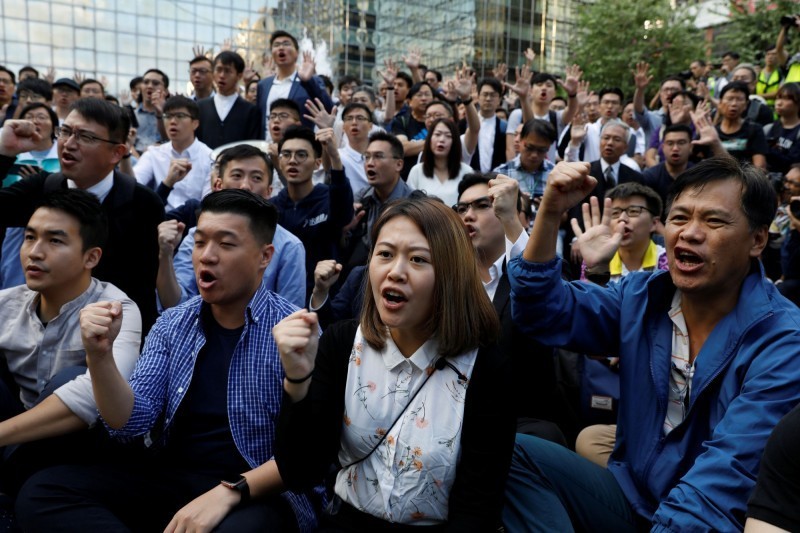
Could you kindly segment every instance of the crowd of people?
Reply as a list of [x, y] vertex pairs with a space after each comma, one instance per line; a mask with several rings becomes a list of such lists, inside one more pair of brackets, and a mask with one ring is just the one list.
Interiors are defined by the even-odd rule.
[[0, 67], [0, 315], [5, 317], [0, 337], [0, 526], [22, 531], [639, 531], [775, 531], [800, 529], [800, 464], [791, 450], [800, 442], [800, 152], [800, 51], [787, 51], [790, 36], [800, 37], [800, 15], [788, 17], [760, 66], [728, 51], [719, 66], [701, 59], [655, 85], [647, 62], [631, 65], [634, 93], [590, 86], [591, 65], [570, 65], [562, 75], [533, 71], [534, 53], [510, 75], [504, 64], [482, 79], [466, 64], [448, 76], [423, 64], [420, 49], [384, 64], [374, 85], [346, 74], [333, 82], [317, 73], [312, 52], [301, 53], [294, 35], [273, 31], [264, 68], [258, 72], [231, 48], [214, 55], [197, 46], [188, 62], [192, 94], [173, 94], [167, 73], [150, 67], [115, 98], [103, 80]]

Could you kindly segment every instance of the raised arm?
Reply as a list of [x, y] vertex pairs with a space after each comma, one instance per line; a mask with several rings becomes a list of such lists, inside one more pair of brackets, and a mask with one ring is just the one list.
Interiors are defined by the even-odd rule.
[[159, 264], [156, 285], [159, 299], [163, 308], [170, 308], [181, 302], [181, 290], [174, 267], [174, 255], [176, 249], [180, 244], [186, 225], [176, 220], [167, 220], [158, 225], [158, 229], [159, 257]]

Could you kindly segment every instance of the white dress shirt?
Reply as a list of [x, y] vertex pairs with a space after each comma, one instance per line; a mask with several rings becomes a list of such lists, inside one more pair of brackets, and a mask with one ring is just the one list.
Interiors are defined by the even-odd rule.
[[196, 138], [189, 147], [181, 152], [176, 151], [171, 142], [154, 146], [145, 152], [133, 168], [134, 174], [138, 182], [146, 186], [152, 183], [154, 189], [166, 179], [171, 161], [175, 159], [187, 159], [191, 162], [192, 167], [188, 174], [180, 181], [175, 184], [167, 199], [167, 210], [175, 209], [190, 199], [200, 199], [211, 190], [210, 179], [210, 174], [213, 162], [211, 158], [211, 149]]

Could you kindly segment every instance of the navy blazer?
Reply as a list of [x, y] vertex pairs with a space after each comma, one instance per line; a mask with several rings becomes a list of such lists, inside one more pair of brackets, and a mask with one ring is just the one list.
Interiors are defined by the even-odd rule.
[[[300, 80], [299, 76], [295, 75], [288, 97], [297, 104], [300, 110], [300, 114], [303, 125], [313, 129], [315, 124], [303, 116], [306, 112], [305, 106], [305, 102], [309, 99], [319, 98], [326, 110], [329, 111], [333, 108], [333, 102], [324, 85], [322, 79], [318, 76], [314, 76], [307, 83]], [[257, 102], [261, 117], [261, 132], [259, 138], [265, 138], [266, 126], [266, 118], [268, 114], [267, 104], [268, 96], [275, 78], [274, 75], [259, 81], [257, 88]]]

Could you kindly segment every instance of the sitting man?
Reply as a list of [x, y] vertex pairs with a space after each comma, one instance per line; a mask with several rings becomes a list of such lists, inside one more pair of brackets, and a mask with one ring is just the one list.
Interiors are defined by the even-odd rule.
[[[48, 193], [27, 224], [19, 257], [25, 273], [26, 284], [0, 291], [0, 350], [4, 377], [0, 384], [0, 446], [6, 447], [3, 454], [3, 489], [13, 491], [22, 479], [37, 469], [60, 462], [73, 461], [95, 452], [92, 437], [85, 433], [68, 438], [48, 439], [94, 426], [97, 415], [90, 377], [86, 372], [85, 352], [80, 338], [79, 313], [84, 306], [99, 301], [114, 300], [124, 312], [119, 334], [114, 342], [114, 361], [122, 375], [129, 376], [138, 357], [141, 334], [141, 319], [137, 306], [114, 285], [92, 278], [92, 270], [100, 260], [103, 245], [108, 233], [108, 222], [99, 201], [89, 193], [75, 188]], [[34, 445], [10, 446], [45, 439]]]
[[315, 524], [315, 513], [307, 496], [282, 491], [282, 481], [274, 461], [272, 449], [284, 375], [271, 331], [276, 323], [297, 309], [263, 286], [263, 274], [272, 257], [277, 210], [265, 200], [245, 190], [225, 190], [212, 193], [202, 201], [193, 256], [200, 296], [164, 313], [154, 325], [130, 381], [124, 379], [113, 360], [113, 343], [122, 317], [118, 305], [107, 302], [94, 304], [81, 311], [81, 331], [99, 412], [112, 435], [119, 438], [145, 437], [145, 442], [159, 450], [157, 455], [122, 457], [117, 463], [82, 466], [62, 466], [43, 470], [28, 480], [17, 501], [17, 515], [23, 530], [50, 531], [63, 527], [84, 531], [160, 530], [173, 531], [275, 531], [310, 530]]
[[193, 100], [183, 96], [172, 96], [164, 103], [162, 116], [169, 142], [154, 146], [144, 153], [133, 168], [133, 173], [139, 183], [150, 187], [158, 193], [168, 209], [174, 209], [191, 199], [200, 200], [204, 194], [210, 193], [209, 178], [211, 167], [211, 149], [195, 137], [195, 132], [199, 124], [199, 107]]
[[[196, 214], [201, 202], [192, 199], [177, 210], [167, 213], [168, 220], [159, 225], [159, 270], [157, 280], [158, 298], [163, 309], [180, 304], [199, 293], [192, 262], [192, 251], [195, 244]], [[277, 225], [273, 241], [274, 253], [271, 261], [264, 273], [264, 286], [297, 306], [305, 305], [306, 288], [305, 283], [305, 250], [301, 241], [281, 226]], [[214, 179], [214, 190], [233, 189], [247, 190], [263, 198], [269, 198], [271, 193], [270, 178], [272, 174], [271, 165], [265, 153], [247, 143], [224, 150], [218, 157], [217, 164], [220, 177]], [[182, 238], [186, 228], [190, 228], [182, 242]]]
[[[551, 173], [525, 253], [509, 265], [513, 319], [521, 329], [543, 343], [591, 354], [619, 353], [621, 398], [616, 443], [607, 470], [557, 445], [526, 435], [518, 436], [506, 489], [505, 526], [512, 531], [546, 531], [591, 530], [599, 525], [610, 531], [638, 531], [644, 526], [655, 531], [730, 531], [743, 529], [747, 499], [755, 484], [760, 455], [775, 424], [800, 401], [800, 332], [800, 313], [765, 277], [757, 259], [767, 243], [768, 228], [778, 205], [773, 187], [755, 168], [742, 167], [729, 157], [706, 159], [678, 177], [671, 191], [665, 233], [669, 270], [630, 274], [621, 283], [605, 286], [561, 280], [561, 261], [554, 252], [562, 214], [587, 195], [597, 184], [585, 163], [563, 163]], [[621, 242], [622, 232], [602, 223], [596, 241]], [[611, 200], [607, 199], [603, 217], [611, 217]]]

